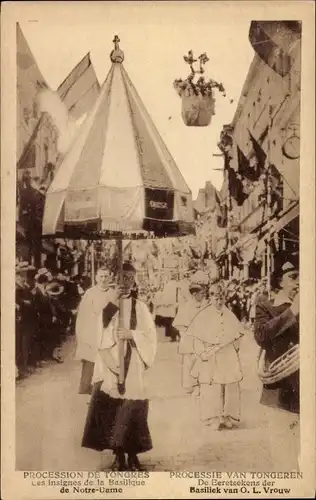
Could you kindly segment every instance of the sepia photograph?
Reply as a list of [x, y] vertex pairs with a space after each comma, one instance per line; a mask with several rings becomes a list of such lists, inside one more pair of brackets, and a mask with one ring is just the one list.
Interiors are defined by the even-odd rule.
[[[200, 474], [193, 477], [220, 478], [221, 472], [240, 479], [251, 473], [253, 479], [303, 479], [300, 413], [300, 264], [302, 260], [300, 248], [302, 49], [305, 28], [300, 16], [268, 19], [237, 15], [237, 6], [228, 6], [223, 16], [213, 15], [211, 5], [197, 20], [183, 2], [157, 7], [165, 20], [158, 20], [156, 10], [131, 2], [100, 2], [77, 17], [71, 4], [63, 3], [65, 16], [57, 4], [54, 16], [48, 3], [15, 18], [15, 69], [16, 129], [15, 234], [15, 306], [14, 351], [15, 431], [14, 468], [30, 479], [45, 479], [45, 486], [64, 486], [62, 478], [80, 478], [84, 472], [114, 473], [111, 485], [133, 486], [130, 478], [145, 479], [153, 472], [166, 472], [178, 479], [184, 472]], [[212, 484], [200, 479], [191, 486], [190, 493], [222, 493], [226, 490], [206, 488]], [[80, 485], [72, 493], [91, 493]]]

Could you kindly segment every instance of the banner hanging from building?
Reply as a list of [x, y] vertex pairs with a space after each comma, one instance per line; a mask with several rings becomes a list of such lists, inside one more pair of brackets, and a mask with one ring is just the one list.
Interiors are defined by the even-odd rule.
[[249, 37], [250, 42], [255, 51], [265, 63], [269, 65], [276, 73], [283, 77], [289, 73], [294, 61], [291, 54], [291, 49], [294, 44], [301, 36], [301, 23], [298, 21], [252, 21], [250, 26]]

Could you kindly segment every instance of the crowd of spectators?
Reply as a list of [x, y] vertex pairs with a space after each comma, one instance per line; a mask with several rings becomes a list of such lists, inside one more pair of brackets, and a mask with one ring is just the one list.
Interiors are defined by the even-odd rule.
[[27, 262], [21, 262], [16, 264], [16, 297], [15, 306], [16, 312], [15, 316], [16, 328], [16, 374], [18, 378], [22, 378], [44, 361], [50, 360], [56, 362], [63, 362], [59, 354], [59, 349], [66, 337], [74, 333], [75, 318], [77, 309], [81, 296], [90, 284], [87, 277], [72, 277], [66, 272], [59, 272], [54, 274], [46, 268], [37, 269]]
[[[85, 291], [91, 284], [91, 280], [87, 275], [83, 274], [71, 277], [68, 270], [53, 272], [46, 268], [37, 269], [26, 262], [21, 262], [16, 264], [16, 364], [18, 377], [23, 377], [43, 362], [50, 360], [54, 362], [63, 362], [60, 349], [68, 336], [74, 335], [76, 314], [81, 297]], [[146, 274], [138, 283], [137, 294], [140, 299], [146, 302], [155, 318], [157, 326], [164, 326], [166, 330], [166, 337], [173, 341], [178, 340], [178, 336], [172, 328], [172, 323], [181, 302], [187, 298], [190, 280], [193, 274], [200, 273], [203, 286], [208, 288], [214, 278], [209, 274], [207, 268], [198, 270], [196, 265], [184, 271], [171, 270], [166, 280], [161, 274], [161, 270], [152, 274], [152, 281]], [[237, 280], [223, 281], [226, 305], [236, 316], [238, 320], [250, 326], [254, 323], [256, 303], [258, 299], [267, 293], [267, 283], [265, 278], [258, 280]]]
[[[149, 306], [155, 317], [157, 326], [165, 326], [166, 330], [166, 337], [171, 337], [171, 340], [175, 340], [179, 337], [176, 334], [172, 335], [169, 331], [179, 306], [182, 301], [187, 299], [190, 281], [193, 275], [195, 280], [198, 278], [206, 291], [206, 298], [208, 298], [208, 289], [212, 283], [216, 278], [208, 275], [207, 269], [199, 270], [194, 269], [187, 271], [181, 278], [178, 273], [173, 272], [168, 281], [162, 280], [160, 286], [148, 284], [146, 290], [141, 290], [139, 295]], [[233, 279], [225, 281], [221, 280], [223, 290], [225, 290], [225, 304], [235, 315], [241, 322], [250, 327], [254, 324], [256, 305], [259, 299], [261, 300], [268, 295], [266, 277], [259, 280], [252, 279], [242, 280]]]
[[250, 279], [244, 280], [240, 280], [234, 279], [230, 281], [223, 281], [224, 287], [226, 291], [226, 305], [236, 316], [238, 320], [250, 326], [254, 324], [256, 306], [258, 299], [268, 295], [267, 286], [267, 278], [263, 278], [259, 280]]

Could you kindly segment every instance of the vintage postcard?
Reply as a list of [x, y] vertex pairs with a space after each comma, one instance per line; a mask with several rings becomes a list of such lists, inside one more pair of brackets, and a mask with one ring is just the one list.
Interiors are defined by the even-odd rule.
[[166, 498], [314, 498], [315, 490], [315, 11], [313, 1], [79, 2], [4, 2], [1, 19], [1, 259], [2, 405], [1, 409], [2, 495], [3, 500]]

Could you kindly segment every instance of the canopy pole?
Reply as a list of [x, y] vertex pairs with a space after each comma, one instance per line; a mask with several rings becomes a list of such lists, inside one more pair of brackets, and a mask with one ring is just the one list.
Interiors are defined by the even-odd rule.
[[[118, 272], [118, 282], [121, 289], [123, 288], [123, 237], [116, 239], [117, 245]], [[124, 340], [119, 338], [118, 341], [118, 348], [119, 370], [119, 381], [118, 379], [119, 384], [123, 384], [125, 380], [124, 357]], [[123, 297], [120, 297], [119, 302], [119, 320], [118, 325], [119, 329], [124, 328], [124, 306], [125, 302]]]
[[91, 252], [91, 276], [92, 286], [96, 285], [95, 284], [95, 255], [94, 242], [92, 241], [90, 250]]
[[272, 266], [271, 243], [271, 224], [272, 214], [271, 197], [272, 199], [271, 192], [272, 190], [270, 174], [271, 148], [271, 140], [272, 118], [272, 108], [269, 104], [269, 113], [268, 136], [267, 135], [268, 141], [267, 159], [268, 163], [266, 167], [267, 183], [267, 196], [266, 200], [267, 206], [268, 226], [267, 245], [267, 282], [268, 294], [269, 300], [271, 297], [271, 278]]
[[89, 242], [87, 242], [87, 246], [85, 247], [84, 258], [84, 272], [87, 276], [88, 275], [89, 269]]
[[228, 177], [228, 203], [227, 226], [228, 249], [228, 277], [229, 281], [231, 280], [233, 276], [232, 255], [232, 241], [231, 228], [232, 206], [231, 185], [230, 186], [229, 176], [227, 172], [226, 174]]

